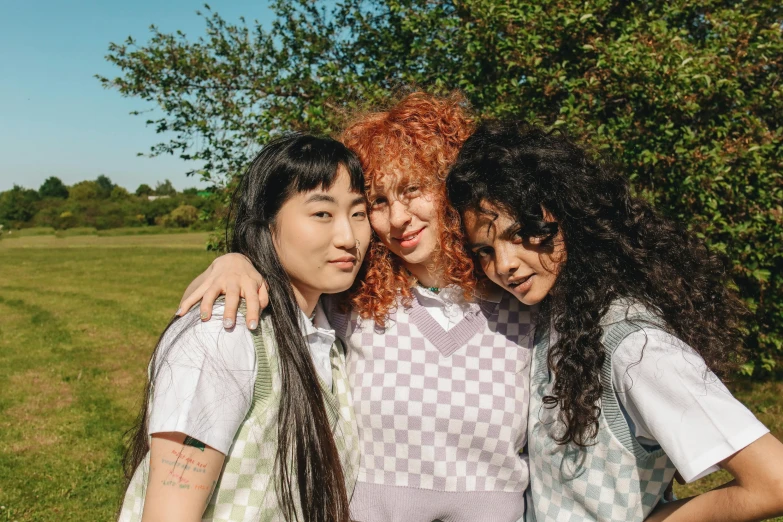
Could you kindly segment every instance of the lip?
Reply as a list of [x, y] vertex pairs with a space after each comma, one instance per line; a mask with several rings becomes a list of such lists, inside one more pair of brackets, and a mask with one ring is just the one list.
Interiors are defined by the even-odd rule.
[[340, 269], [345, 270], [352, 270], [356, 263], [357, 258], [355, 256], [347, 255], [329, 261], [330, 264]]
[[532, 273], [527, 276], [516, 278], [507, 281], [506, 286], [511, 292], [517, 294], [521, 295], [525, 294], [529, 291], [532, 286], [535, 273]]
[[[410, 233], [404, 235], [399, 237], [391, 237], [399, 243], [402, 248], [412, 248], [416, 246], [419, 242], [421, 238], [421, 234], [425, 227], [423, 227], [417, 231]], [[409, 239], [402, 239], [407, 238]]]

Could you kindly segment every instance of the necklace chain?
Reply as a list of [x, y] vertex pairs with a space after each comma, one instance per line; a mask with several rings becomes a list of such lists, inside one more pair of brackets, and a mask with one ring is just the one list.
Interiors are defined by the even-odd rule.
[[424, 285], [419, 281], [417, 279], [416, 284], [423, 288], [424, 288], [436, 294], [439, 294], [440, 289], [439, 287], [431, 286], [426, 286]]

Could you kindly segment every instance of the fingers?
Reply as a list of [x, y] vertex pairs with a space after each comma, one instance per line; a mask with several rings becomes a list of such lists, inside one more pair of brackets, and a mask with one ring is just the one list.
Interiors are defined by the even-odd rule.
[[191, 308], [199, 302], [207, 289], [209, 288], [209, 282], [205, 280], [199, 286], [184, 296], [180, 302], [176, 315], [181, 316], [188, 312]]
[[258, 295], [259, 304], [261, 309], [265, 309], [269, 304], [269, 300], [268, 289], [265, 282], [263, 280], [259, 282], [257, 291]]
[[223, 314], [223, 327], [227, 329], [233, 328], [236, 323], [237, 312], [241, 297], [241, 287], [236, 284], [229, 284], [226, 289], [225, 296], [225, 306]]
[[261, 307], [258, 296], [258, 291], [259, 283], [251, 278], [248, 278], [243, 281], [242, 294], [245, 299], [246, 305], [246, 325], [249, 330], [254, 330], [257, 328], [259, 320]]
[[189, 284], [180, 302], [176, 315], [182, 316], [201, 299], [203, 292], [207, 287], [206, 283], [212, 267], [210, 267]]
[[215, 301], [222, 293], [221, 287], [215, 285], [211, 285], [204, 291], [200, 306], [200, 317], [202, 321], [207, 321], [211, 318], [213, 306]]

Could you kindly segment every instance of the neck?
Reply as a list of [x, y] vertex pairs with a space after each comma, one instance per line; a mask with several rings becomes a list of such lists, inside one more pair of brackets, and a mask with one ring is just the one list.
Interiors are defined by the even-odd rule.
[[296, 284], [292, 284], [298, 305], [308, 318], [313, 314], [321, 294], [321, 293], [306, 289], [299, 288]]
[[406, 267], [416, 278], [423, 286], [429, 287], [442, 288], [445, 284], [442, 273], [434, 269], [433, 267], [422, 264], [418, 264], [414, 265], [406, 265]]

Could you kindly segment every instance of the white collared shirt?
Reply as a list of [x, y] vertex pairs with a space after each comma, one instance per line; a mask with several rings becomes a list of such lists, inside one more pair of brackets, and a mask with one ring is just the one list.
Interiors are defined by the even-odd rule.
[[[149, 417], [148, 435], [163, 432], [181, 432], [214, 448], [222, 453], [227, 454], [236, 433], [249, 410], [252, 400], [257, 371], [256, 356], [252, 336], [242, 315], [237, 315], [235, 327], [226, 331], [222, 325], [224, 305], [219, 303], [214, 306], [212, 318], [204, 323], [197, 319], [198, 307], [188, 313], [167, 331], [161, 343], [161, 353], [167, 363], [160, 365], [154, 384]], [[332, 385], [330, 351], [336, 337], [319, 302], [316, 308], [314, 324], [300, 311], [300, 326], [309, 348], [317, 373], [330, 390]]]
[[[465, 300], [462, 289], [455, 285], [451, 285], [443, 288], [437, 293], [416, 284], [412, 289], [417, 299], [430, 315], [444, 330], [448, 331], [459, 323], [464, 317], [466, 313], [476, 309], [479, 305]], [[484, 300], [497, 303], [502, 296], [502, 289], [494, 285], [488, 285], [483, 292], [477, 291]]]
[[330, 354], [331, 348], [335, 341], [336, 335], [329, 322], [322, 307], [320, 300], [315, 309], [315, 314], [313, 322], [300, 310], [300, 327], [307, 342], [314, 365], [318, 374], [327, 386], [327, 390], [332, 388], [332, 372]]

